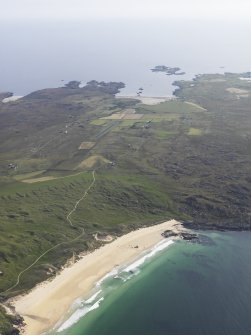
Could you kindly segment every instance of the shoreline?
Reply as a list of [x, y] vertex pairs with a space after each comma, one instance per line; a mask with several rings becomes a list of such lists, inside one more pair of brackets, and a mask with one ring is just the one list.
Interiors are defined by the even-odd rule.
[[128, 265], [136, 261], [140, 257], [142, 253], [150, 249], [165, 238], [161, 234], [166, 230], [170, 230], [177, 233], [188, 231], [181, 223], [175, 220], [170, 220], [157, 225], [138, 229], [120, 237], [113, 241], [90, 253], [85, 255], [79, 260], [71, 266], [64, 269], [52, 280], [41, 283], [25, 295], [17, 297], [12, 300], [12, 304], [15, 308], [16, 312], [24, 318], [25, 326], [22, 330], [22, 334], [27, 335], [40, 335], [56, 326], [63, 318], [69, 310], [76, 299], [80, 298], [89, 297], [97, 282], [114, 269], [119, 266]]
[[25, 96], [18, 95], [14, 95], [10, 97], [8, 97], [3, 99], [2, 102], [3, 103], [13, 102], [18, 100], [24, 97]]
[[146, 105], [155, 105], [164, 102], [172, 100], [174, 100], [177, 98], [174, 96], [146, 96], [140, 95], [142, 96], [132, 95], [118, 95], [117, 93], [116, 98], [131, 99], [136, 99], [142, 101], [140, 102]]

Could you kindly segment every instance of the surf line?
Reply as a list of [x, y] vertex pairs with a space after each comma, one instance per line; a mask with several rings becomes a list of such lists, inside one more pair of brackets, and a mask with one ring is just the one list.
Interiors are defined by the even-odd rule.
[[[34, 265], [38, 263], [39, 260], [51, 251], [62, 245], [75, 242], [77, 240], [81, 238], [85, 233], [85, 231], [83, 227], [82, 229], [82, 233], [75, 238], [68, 241], [65, 241], [58, 244], [48, 249], [36, 259], [33, 263], [23, 270], [18, 274], [16, 283], [5, 291], [1, 292], [3, 294], [7, 293], [11, 291], [19, 285], [20, 281], [21, 278], [23, 274], [31, 269]], [[95, 170], [93, 170], [92, 173], [92, 181], [91, 183], [79, 200], [76, 201], [72, 210], [67, 214], [66, 219], [69, 222], [70, 226], [74, 227], [73, 222], [72, 224], [71, 218], [72, 214], [76, 211], [79, 205], [88, 195], [90, 191], [96, 183]]]
[[[109, 278], [118, 279], [122, 280], [121, 285], [122, 285], [129, 280], [134, 276], [139, 274], [141, 267], [148, 261], [157, 256], [158, 253], [169, 247], [174, 244], [174, 240], [163, 240], [156, 244], [151, 249], [147, 250], [140, 254], [138, 259], [127, 265], [123, 265], [118, 268], [115, 268], [101, 278], [96, 284], [96, 288], [98, 291], [93, 294], [89, 299], [78, 302], [78, 306], [69, 317], [65, 320], [58, 323], [53, 329], [56, 333], [60, 333], [71, 327], [78, 322], [88, 314], [94, 310], [98, 309], [103, 301], [106, 299], [107, 295], [101, 294], [105, 292], [102, 287], [103, 282]], [[111, 290], [113, 291], [117, 289], [117, 286]], [[110, 295], [111, 291], [107, 294]]]

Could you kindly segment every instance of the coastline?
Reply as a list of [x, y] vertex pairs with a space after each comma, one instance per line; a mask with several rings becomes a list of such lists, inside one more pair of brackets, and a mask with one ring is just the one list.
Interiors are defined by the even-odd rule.
[[140, 102], [146, 105], [154, 105], [158, 104], [162, 102], [171, 101], [169, 100], [173, 100], [176, 98], [173, 96], [161, 96], [157, 97], [153, 96], [146, 96], [128, 95], [122, 96], [124, 95], [118, 95], [117, 93], [116, 98], [131, 99], [136, 99], [142, 101]]
[[144, 228], [131, 232], [118, 238], [112, 242], [103, 246], [95, 251], [84, 256], [78, 261], [70, 267], [66, 268], [53, 279], [38, 285], [30, 292], [23, 296], [17, 297], [12, 301], [17, 313], [24, 317], [25, 326], [23, 329], [23, 335], [39, 335], [53, 328], [64, 316], [68, 311], [75, 300], [80, 297], [87, 297], [95, 287], [96, 283], [116, 267], [123, 265], [128, 265], [137, 260], [141, 254], [149, 249], [164, 239], [161, 235], [165, 230], [170, 230], [176, 233], [187, 231], [177, 220], [170, 220], [157, 225]]
[[13, 102], [18, 100], [24, 97], [20, 95], [13, 95], [13, 96], [5, 98], [1, 101], [4, 103]]

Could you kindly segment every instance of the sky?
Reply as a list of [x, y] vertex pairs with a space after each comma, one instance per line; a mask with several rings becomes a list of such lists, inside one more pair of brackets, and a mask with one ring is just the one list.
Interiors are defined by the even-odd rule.
[[23, 19], [72, 19], [129, 18], [168, 18], [172, 17], [202, 18], [216, 18], [235, 19], [239, 20], [251, 18], [251, 0], [0, 0], [0, 20]]

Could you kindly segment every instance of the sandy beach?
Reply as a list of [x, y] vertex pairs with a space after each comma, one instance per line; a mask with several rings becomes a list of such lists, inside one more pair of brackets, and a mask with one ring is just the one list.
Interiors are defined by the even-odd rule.
[[174, 99], [174, 97], [158, 97], [142, 96], [138, 96], [136, 95], [132, 96], [128, 96], [116, 95], [117, 99], [118, 98], [135, 99], [140, 100], [143, 104], [148, 105], [154, 105], [158, 104], [162, 102], [169, 101]]
[[13, 102], [22, 98], [24, 97], [22, 96], [10, 96], [12, 97], [5, 98], [1, 101], [4, 103]]
[[16, 312], [23, 316], [26, 324], [24, 331], [24, 335], [39, 335], [55, 326], [67, 312], [74, 301], [80, 297], [88, 297], [97, 282], [114, 268], [123, 264], [129, 264], [138, 259], [141, 254], [152, 247], [163, 239], [161, 235], [162, 232], [169, 229], [178, 232], [185, 230], [181, 224], [173, 219], [157, 225], [137, 230], [118, 238], [112, 242], [103, 246], [91, 253], [84, 256], [78, 261], [70, 267], [66, 268], [52, 280], [43, 283], [34, 288], [31, 292], [26, 295], [18, 297], [14, 300], [13, 305], [15, 306]]

